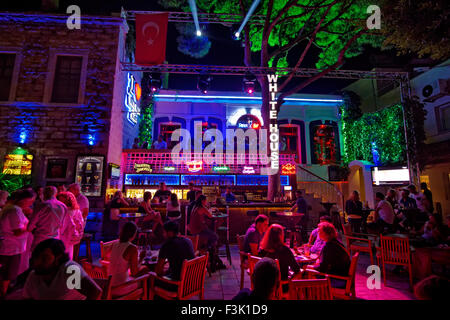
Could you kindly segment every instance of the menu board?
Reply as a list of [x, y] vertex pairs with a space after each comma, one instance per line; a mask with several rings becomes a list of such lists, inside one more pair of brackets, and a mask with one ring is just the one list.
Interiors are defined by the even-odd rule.
[[5, 157], [3, 172], [3, 174], [16, 175], [31, 175], [33, 155], [27, 154], [7, 154]]
[[103, 156], [77, 156], [76, 175], [76, 181], [81, 187], [81, 192], [86, 196], [92, 196], [96, 197], [101, 196], [103, 168], [104, 158]]

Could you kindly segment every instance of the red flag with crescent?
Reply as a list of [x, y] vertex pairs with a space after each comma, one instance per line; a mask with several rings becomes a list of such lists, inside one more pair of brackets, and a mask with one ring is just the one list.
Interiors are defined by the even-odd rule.
[[157, 14], [136, 14], [136, 42], [135, 63], [141, 65], [153, 65], [162, 64], [165, 59], [166, 41], [167, 35], [168, 13], [159, 13]]

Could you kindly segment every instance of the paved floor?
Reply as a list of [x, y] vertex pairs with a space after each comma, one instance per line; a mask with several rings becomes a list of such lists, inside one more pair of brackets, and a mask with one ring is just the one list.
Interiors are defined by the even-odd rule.
[[[368, 289], [367, 284], [367, 279], [369, 275], [365, 272], [370, 264], [370, 260], [367, 254], [361, 253], [359, 258], [356, 279], [356, 292], [357, 298], [367, 300], [407, 300], [414, 299], [414, 296], [409, 289], [408, 274], [398, 275], [392, 273], [392, 267], [388, 267], [387, 280], [387, 286], [383, 285], [381, 280], [381, 289]], [[239, 292], [240, 280], [240, 267], [239, 252], [236, 245], [231, 245], [232, 267], [229, 264], [225, 256], [220, 259], [226, 264], [227, 269], [220, 270], [214, 273], [210, 277], [206, 274], [205, 285], [205, 294], [204, 298], [210, 300], [230, 300]], [[98, 259], [100, 254], [99, 246], [98, 242], [92, 242], [92, 248], [94, 261]], [[247, 273], [244, 274], [244, 287], [250, 288], [250, 279]], [[81, 249], [81, 254], [84, 254], [84, 245]]]

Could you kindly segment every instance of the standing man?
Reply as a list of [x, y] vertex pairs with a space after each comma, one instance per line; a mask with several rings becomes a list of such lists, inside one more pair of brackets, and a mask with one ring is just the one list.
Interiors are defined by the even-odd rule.
[[171, 191], [167, 189], [166, 183], [161, 181], [159, 189], [155, 192], [154, 197], [154, 198], [158, 198], [160, 204], [164, 202], [170, 197], [171, 193]]
[[226, 202], [229, 203], [236, 201], [236, 199], [235, 195], [234, 195], [229, 187], [228, 188], [227, 186], [226, 191], [223, 197], [224, 197]]
[[428, 183], [422, 182], [421, 184], [421, 188], [425, 197], [428, 201], [430, 207], [428, 211], [431, 212], [435, 211], [434, 210], [432, 194], [432, 192], [428, 189], [427, 184]]
[[66, 214], [68, 214], [68, 210], [65, 204], [56, 199], [57, 191], [56, 187], [52, 186], [47, 186], [44, 190], [44, 202], [39, 210], [31, 216], [28, 226], [28, 231], [33, 233], [34, 238], [31, 247], [32, 252], [38, 244], [44, 240], [52, 238], [59, 239], [60, 235], [60, 229]]
[[79, 207], [85, 221], [86, 221], [87, 217], [89, 213], [89, 202], [86, 196], [83, 195], [80, 190], [80, 185], [76, 183], [69, 185], [69, 192], [71, 192], [76, 198]]
[[383, 193], [377, 192], [375, 197], [376, 205], [374, 218], [374, 222], [369, 225], [372, 227], [376, 227], [377, 231], [383, 232], [384, 228], [392, 229], [394, 221], [394, 211], [390, 203], [386, 201]]
[[196, 193], [194, 189], [194, 184], [193, 182], [189, 182], [189, 190], [190, 190], [187, 194], [187, 199], [190, 203], [196, 200], [196, 196], [195, 195]]
[[416, 205], [419, 210], [423, 212], [424, 210], [425, 212], [425, 208], [422, 201], [423, 201], [424, 196], [425, 197], [423, 193], [417, 191], [417, 190], [415, 185], [412, 184], [408, 186], [408, 190], [410, 191], [410, 197], [414, 199], [416, 201]]
[[300, 190], [296, 190], [296, 202], [292, 208], [291, 209], [292, 212], [295, 212], [296, 209], [298, 213], [304, 214], [303, 215], [299, 221], [299, 225], [301, 228], [301, 232], [302, 242], [304, 243], [308, 242], [307, 231], [306, 229], [309, 218], [308, 211], [308, 205], [305, 199], [303, 198], [302, 193]]

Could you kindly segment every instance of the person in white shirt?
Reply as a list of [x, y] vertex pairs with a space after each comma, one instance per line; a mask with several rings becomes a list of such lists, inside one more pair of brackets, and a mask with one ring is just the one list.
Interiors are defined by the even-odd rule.
[[75, 196], [70, 192], [62, 192], [57, 195], [57, 199], [62, 202], [67, 206], [68, 210], [68, 214], [66, 214], [61, 228], [60, 237], [64, 244], [71, 260], [73, 259], [73, 247], [80, 242], [83, 236], [85, 223], [81, 212], [78, 206]]
[[368, 225], [368, 228], [372, 229], [376, 229], [377, 231], [382, 232], [386, 228], [390, 229], [393, 225], [395, 214], [394, 216], [394, 211], [390, 203], [386, 201], [383, 193], [377, 191], [375, 198], [376, 203], [374, 218], [375, 222]]
[[[136, 245], [132, 244], [132, 242], [135, 238], [137, 234], [137, 226], [132, 222], [126, 222], [121, 231], [119, 240], [114, 242], [111, 247], [110, 262], [108, 269], [108, 275], [111, 275], [111, 283], [113, 287], [123, 284], [135, 277], [138, 277], [150, 271], [146, 266], [140, 266], [139, 262], [145, 257], [142, 252], [140, 258]], [[123, 295], [137, 288], [137, 285], [130, 285], [119, 290], [115, 290], [111, 293], [114, 295]]]
[[29, 221], [28, 230], [33, 233], [34, 238], [31, 247], [31, 252], [42, 241], [51, 238], [59, 239], [60, 235], [60, 230], [67, 212], [67, 206], [60, 201], [56, 199], [57, 189], [53, 186], [47, 186], [44, 190], [44, 202], [39, 210], [33, 214]]
[[72, 193], [76, 198], [79, 208], [82, 213], [84, 219], [86, 220], [89, 213], [89, 202], [88, 198], [81, 193], [80, 189], [80, 185], [76, 183], [70, 185], [68, 191]]
[[35, 199], [35, 192], [28, 190], [20, 190], [13, 193], [7, 202], [1, 213], [0, 220], [0, 293], [0, 297], [5, 295], [11, 280], [15, 280], [18, 274], [20, 266], [22, 254], [26, 251], [27, 239], [27, 230], [28, 220], [22, 211], [31, 207]]
[[424, 208], [423, 200], [425, 197], [423, 193], [417, 191], [416, 186], [411, 184], [411, 185], [408, 186], [408, 190], [410, 191], [410, 197], [414, 199], [416, 201], [416, 205], [419, 210], [424, 211], [425, 211], [425, 206]]
[[[95, 300], [99, 299], [102, 293], [102, 289], [87, 274], [79, 264], [69, 259], [62, 241], [57, 239], [46, 239], [38, 244], [32, 253], [31, 264], [32, 270], [27, 277], [22, 294], [24, 299], [43, 300]], [[76, 288], [77, 280], [74, 276], [79, 275], [79, 288]]]

